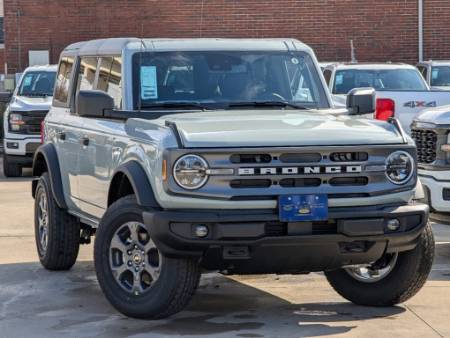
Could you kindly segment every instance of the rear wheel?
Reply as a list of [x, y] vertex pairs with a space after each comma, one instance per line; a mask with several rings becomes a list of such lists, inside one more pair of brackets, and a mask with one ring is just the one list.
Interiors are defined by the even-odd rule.
[[419, 242], [413, 250], [404, 252], [387, 254], [377, 261], [372, 264], [365, 266], [358, 266], [346, 268], [325, 272], [326, 277], [333, 288], [343, 297], [356, 304], [372, 306], [390, 306], [404, 302], [414, 296], [424, 285], [431, 270], [434, 256], [434, 239], [431, 226], [432, 225], [428, 224], [421, 235]]
[[5, 176], [8, 177], [18, 177], [22, 176], [22, 168], [19, 164], [12, 162], [6, 154], [4, 154], [3, 157], [3, 171]]
[[41, 263], [46, 269], [53, 270], [67, 270], [71, 268], [76, 261], [78, 255], [80, 238], [80, 224], [77, 219], [58, 206], [52, 195], [48, 173], [44, 173], [40, 178], [36, 189], [35, 200], [35, 237], [38, 254]]
[[198, 264], [195, 260], [182, 258], [169, 258], [162, 255], [143, 223], [142, 215], [143, 209], [138, 205], [134, 196], [127, 196], [112, 204], [103, 217], [96, 234], [94, 252], [96, 271], [99, 283], [106, 297], [117, 310], [129, 317], [155, 319], [167, 317], [180, 311], [186, 306], [194, 293], [198, 283], [200, 272]]

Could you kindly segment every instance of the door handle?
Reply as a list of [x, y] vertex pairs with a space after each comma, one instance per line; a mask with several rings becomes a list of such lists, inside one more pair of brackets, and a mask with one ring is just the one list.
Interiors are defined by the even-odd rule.
[[58, 132], [57, 134], [59, 139], [63, 141], [66, 140], [66, 133], [64, 132]]
[[87, 147], [88, 146], [90, 142], [89, 138], [85, 137], [84, 136], [81, 140], [82, 145]]

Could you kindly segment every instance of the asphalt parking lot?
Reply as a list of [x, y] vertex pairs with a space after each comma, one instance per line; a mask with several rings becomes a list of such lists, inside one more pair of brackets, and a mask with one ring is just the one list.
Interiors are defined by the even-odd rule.
[[429, 337], [450, 336], [450, 227], [434, 224], [437, 243], [437, 255], [431, 276], [421, 292], [404, 305], [388, 308], [369, 308], [352, 305], [336, 294], [328, 285], [323, 275], [278, 276], [272, 275], [244, 277], [225, 277], [218, 274], [208, 274], [203, 276], [199, 290], [188, 308], [170, 319], [157, 321], [148, 321], [129, 319], [117, 313], [103, 297], [96, 280], [92, 259], [92, 246], [83, 246], [77, 263], [70, 272], [48, 272], [41, 267], [36, 256], [33, 233], [33, 201], [30, 194], [30, 178], [16, 179], [6, 179], [0, 174], [0, 337], [78, 337], [204, 337], [302, 337], [339, 336], [376, 337], [380, 336]]

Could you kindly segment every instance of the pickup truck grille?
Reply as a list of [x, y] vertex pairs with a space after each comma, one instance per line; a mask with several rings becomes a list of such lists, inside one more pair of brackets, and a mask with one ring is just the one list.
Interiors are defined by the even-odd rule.
[[411, 129], [411, 136], [414, 140], [416, 144], [417, 148], [417, 159], [419, 163], [425, 163], [427, 164], [432, 163], [436, 160], [437, 140], [437, 135], [434, 131], [430, 130], [422, 129]]
[[21, 111], [17, 113], [22, 115], [22, 120], [23, 118], [24, 124], [20, 131], [9, 131], [12, 133], [31, 135], [40, 135], [41, 123], [49, 111], [33, 111], [23, 112]]

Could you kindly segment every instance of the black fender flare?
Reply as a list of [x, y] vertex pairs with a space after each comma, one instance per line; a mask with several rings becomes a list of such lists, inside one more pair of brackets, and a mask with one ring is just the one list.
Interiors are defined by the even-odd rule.
[[[111, 184], [118, 173], [126, 176], [131, 184], [131, 185], [136, 196], [137, 201], [139, 205], [146, 208], [162, 209], [155, 197], [153, 189], [148, 179], [147, 175], [145, 171], [139, 163], [135, 160], [131, 160], [119, 166], [114, 172], [112, 177]], [[108, 204], [109, 204], [112, 188], [112, 184], [109, 188], [108, 197]]]
[[32, 183], [32, 196], [35, 197], [38, 180], [37, 178], [41, 176], [44, 172], [48, 172], [50, 179], [50, 183], [53, 196], [58, 206], [63, 209], [68, 209], [64, 196], [60, 167], [57, 153], [53, 144], [47, 143], [39, 147], [35, 153], [33, 160], [32, 174], [35, 178]]

